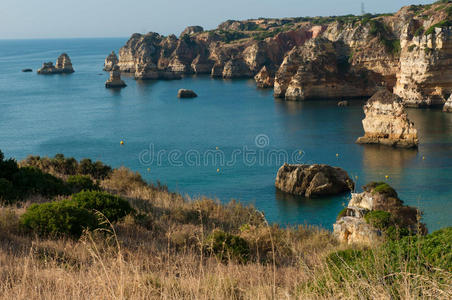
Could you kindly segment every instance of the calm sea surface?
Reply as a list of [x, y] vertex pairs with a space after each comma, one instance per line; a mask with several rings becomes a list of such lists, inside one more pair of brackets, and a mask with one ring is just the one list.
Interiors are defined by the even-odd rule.
[[[128, 87], [120, 91], [106, 90], [103, 84], [109, 75], [102, 71], [104, 57], [112, 50], [117, 50], [125, 43], [125, 39], [79, 39], [0, 41], [0, 148], [5, 154], [21, 160], [30, 154], [50, 156], [60, 153], [80, 159], [86, 157], [108, 163], [115, 167], [126, 166], [141, 173], [147, 180], [160, 181], [171, 189], [193, 197], [205, 195], [225, 201], [236, 199], [244, 203], [251, 203], [264, 212], [270, 221], [282, 224], [315, 224], [331, 229], [337, 214], [348, 200], [349, 195], [309, 200], [285, 195], [274, 190], [274, 181], [278, 168], [284, 162], [325, 163], [345, 168], [357, 181], [359, 187], [370, 181], [383, 181], [389, 175], [388, 183], [394, 186], [406, 204], [418, 206], [424, 210], [424, 219], [431, 231], [452, 224], [452, 114], [446, 114], [438, 110], [410, 110], [409, 115], [420, 131], [420, 146], [418, 151], [356, 145], [354, 141], [362, 134], [362, 102], [356, 102], [346, 108], [338, 108], [335, 101], [320, 101], [299, 103], [274, 100], [271, 90], [258, 90], [251, 80], [224, 81], [201, 77], [192, 77], [177, 81], [136, 81], [132, 78], [124, 78]], [[44, 61], [54, 61], [62, 51], [70, 54], [76, 73], [69, 75], [42, 76], [35, 73]], [[179, 100], [176, 95], [179, 88], [193, 89], [200, 95], [192, 100]], [[33, 68], [34, 73], [21, 73], [23, 68]]]

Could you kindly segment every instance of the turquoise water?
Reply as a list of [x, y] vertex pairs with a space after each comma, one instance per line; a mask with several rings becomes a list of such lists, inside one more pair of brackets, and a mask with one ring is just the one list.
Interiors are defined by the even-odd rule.
[[[86, 157], [101, 160], [116, 167], [123, 165], [140, 172], [147, 179], [154, 181], [159, 180], [174, 190], [193, 197], [206, 195], [227, 201], [233, 198], [245, 203], [251, 203], [264, 212], [270, 221], [282, 224], [315, 224], [331, 229], [336, 216], [348, 199], [348, 195], [323, 199], [308, 200], [281, 194], [274, 189], [274, 181], [278, 168], [284, 162], [325, 163], [345, 168], [353, 177], [357, 176], [358, 187], [372, 180], [385, 180], [385, 175], [389, 176], [388, 182], [396, 188], [405, 203], [421, 207], [425, 211], [424, 219], [430, 230], [452, 225], [452, 114], [445, 114], [438, 110], [410, 110], [409, 115], [420, 130], [420, 146], [418, 151], [355, 145], [354, 140], [363, 133], [361, 124], [363, 103], [359, 101], [346, 108], [338, 108], [335, 101], [320, 101], [299, 103], [274, 100], [271, 90], [258, 90], [251, 80], [222, 81], [204, 77], [191, 77], [176, 81], [136, 81], [131, 78], [124, 78], [129, 87], [118, 91], [104, 89], [104, 83], [109, 74], [101, 72], [105, 56], [112, 50], [118, 50], [127, 39], [74, 39], [70, 40], [44, 40], [0, 41], [0, 148], [6, 155], [22, 159], [31, 154], [52, 156], [59, 153], [78, 158]], [[35, 73], [22, 73], [20, 69], [31, 68], [35, 71], [44, 61], [55, 60], [62, 51], [70, 54], [76, 73], [69, 75], [42, 76]], [[195, 99], [179, 100], [176, 96], [178, 88], [194, 89], [200, 96]], [[121, 139], [126, 143], [120, 147]]]

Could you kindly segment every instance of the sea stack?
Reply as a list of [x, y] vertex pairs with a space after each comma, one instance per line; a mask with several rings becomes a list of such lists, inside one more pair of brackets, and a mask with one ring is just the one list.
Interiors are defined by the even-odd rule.
[[120, 66], [114, 65], [112, 70], [110, 72], [110, 78], [107, 80], [105, 84], [106, 88], [122, 88], [127, 86], [123, 80], [121, 80], [121, 75], [119, 67]]
[[112, 71], [114, 66], [118, 64], [119, 60], [115, 52], [113, 50], [106, 58], [104, 64], [104, 71]]
[[38, 74], [69, 74], [74, 72], [74, 70], [71, 61], [69, 57], [65, 52], [58, 57], [55, 67], [52, 62], [48, 62], [44, 63], [43, 64], [42, 68], [37, 71]]
[[363, 137], [358, 138], [356, 142], [360, 144], [379, 144], [396, 147], [405, 148], [416, 148], [418, 145], [418, 140], [417, 131], [412, 123], [408, 118], [401, 99], [383, 87], [373, 95], [368, 101], [364, 107], [365, 119], [362, 121], [365, 133]]
[[304, 164], [298, 165], [294, 165], [284, 164], [278, 171], [275, 183], [276, 188], [284, 192], [296, 195], [303, 196], [307, 198], [334, 195], [352, 191], [354, 190], [354, 183], [349, 176], [346, 171], [340, 168], [317, 164], [309, 165]]
[[374, 182], [363, 187], [364, 193], [353, 194], [348, 206], [340, 213], [334, 226], [334, 235], [343, 243], [350, 244], [373, 245], [385, 239], [387, 235], [408, 234], [426, 234], [427, 230], [425, 224], [418, 222], [421, 214], [416, 208], [403, 205], [403, 201], [399, 199], [395, 190], [386, 183], [382, 182]]
[[274, 73], [272, 76], [265, 65], [254, 78], [256, 82], [256, 85], [261, 88], [272, 88], [274, 85]]
[[452, 95], [451, 95], [444, 105], [443, 110], [443, 112], [447, 112], [452, 113]]

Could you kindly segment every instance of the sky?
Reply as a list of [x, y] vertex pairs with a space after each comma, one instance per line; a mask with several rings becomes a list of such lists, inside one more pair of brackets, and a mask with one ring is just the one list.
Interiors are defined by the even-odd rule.
[[173, 33], [177, 35], [188, 25], [199, 25], [207, 29], [212, 29], [222, 22], [229, 19], [239, 20], [263, 17], [284, 17], [323, 16], [353, 14], [357, 15], [361, 14], [361, 2], [363, 2], [367, 13], [373, 13], [395, 12], [402, 6], [414, 4], [429, 4], [435, 0], [316, 0], [190, 0], [121, 0], [0, 0], [0, 39], [53, 38], [98, 37], [127, 37], [136, 32], [142, 33], [153, 31], [166, 35]]

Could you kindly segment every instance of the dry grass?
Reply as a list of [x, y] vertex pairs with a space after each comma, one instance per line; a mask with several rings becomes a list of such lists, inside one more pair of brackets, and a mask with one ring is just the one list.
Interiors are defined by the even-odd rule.
[[[110, 233], [88, 232], [79, 240], [63, 239], [55, 240], [45, 239], [20, 231], [18, 216], [24, 212], [24, 207], [5, 207], [0, 209], [0, 299], [240, 299], [415, 299], [419, 298], [452, 299], [451, 281], [441, 269], [428, 275], [403, 272], [393, 273], [390, 287], [382, 276], [387, 257], [378, 254], [378, 268], [370, 269], [363, 265], [364, 275], [351, 273], [350, 280], [340, 283], [334, 280], [335, 269], [325, 263], [325, 256], [342, 248], [328, 231], [313, 227], [282, 228], [268, 225], [262, 215], [253, 208], [234, 202], [222, 205], [211, 199], [188, 200], [177, 194], [170, 193], [163, 187], [146, 185], [138, 175], [124, 169], [114, 171], [110, 178], [100, 183], [103, 188], [127, 198], [139, 212], [139, 217], [128, 216], [120, 223], [111, 226]], [[216, 228], [244, 237], [250, 243], [252, 260], [245, 265], [230, 261], [225, 264], [203, 250], [206, 238]]]

